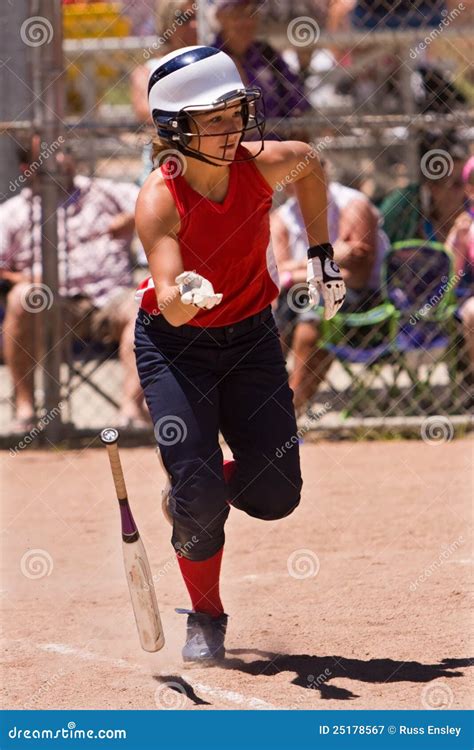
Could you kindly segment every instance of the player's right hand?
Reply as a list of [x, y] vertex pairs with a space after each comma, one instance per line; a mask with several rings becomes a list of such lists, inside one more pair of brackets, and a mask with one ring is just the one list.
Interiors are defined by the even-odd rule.
[[181, 273], [174, 281], [178, 284], [182, 303], [188, 305], [192, 304], [202, 309], [211, 309], [222, 301], [223, 296], [220, 292], [215, 294], [212, 283], [202, 276], [193, 271]]
[[311, 303], [315, 306], [319, 304], [322, 295], [324, 303], [324, 317], [327, 321], [332, 318], [344, 303], [346, 289], [339, 266], [333, 259], [334, 254], [332, 246], [328, 243], [323, 245], [313, 246], [308, 249], [307, 276], [308, 289]]

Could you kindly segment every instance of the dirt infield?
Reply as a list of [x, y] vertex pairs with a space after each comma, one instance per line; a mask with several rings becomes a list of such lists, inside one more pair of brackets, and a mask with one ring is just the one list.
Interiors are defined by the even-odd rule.
[[1, 575], [2, 611], [6, 648], [2, 679], [2, 708], [145, 709], [181, 708], [202, 710], [212, 708], [376, 709], [469, 708], [473, 697], [469, 666], [473, 655], [467, 589], [472, 568], [470, 509], [472, 486], [472, 441], [459, 440], [440, 445], [420, 442], [320, 443], [302, 446], [304, 492], [301, 505], [291, 517], [277, 522], [260, 522], [234, 510], [229, 518], [223, 568], [223, 601], [230, 616], [227, 643], [229, 651], [225, 668], [183, 670], [179, 659], [186, 622], [173, 608], [189, 605], [169, 543], [170, 532], [158, 507], [163, 474], [152, 449], [131, 449], [121, 452], [132, 506], [150, 558], [167, 639], [164, 650], [151, 656], [140, 651], [122, 566], [119, 518], [105, 451], [4, 453], [1, 457], [3, 494]]

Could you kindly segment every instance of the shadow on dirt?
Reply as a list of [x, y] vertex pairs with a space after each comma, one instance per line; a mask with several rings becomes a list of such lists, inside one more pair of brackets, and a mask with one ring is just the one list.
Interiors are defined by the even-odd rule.
[[[445, 659], [437, 664], [424, 664], [412, 661], [398, 661], [390, 659], [370, 659], [366, 661], [358, 659], [350, 659], [340, 656], [328, 656], [324, 657], [301, 654], [281, 654], [257, 650], [236, 649], [227, 651], [227, 657], [221, 668], [232, 670], [238, 670], [247, 674], [273, 676], [283, 672], [295, 672], [296, 676], [290, 683], [301, 687], [320, 691], [321, 699], [349, 700], [360, 697], [349, 690], [327, 684], [333, 679], [342, 677], [362, 682], [379, 683], [402, 682], [401, 681], [426, 683], [439, 678], [449, 678], [462, 676], [464, 672], [447, 670], [474, 665], [473, 659]], [[256, 655], [262, 658], [251, 661], [245, 661], [238, 656]]]
[[[184, 679], [178, 675], [155, 675], [154, 679], [176, 693], [180, 696], [177, 700], [179, 705], [181, 695], [186, 698], [187, 698], [196, 705], [212, 705], [212, 704], [199, 697], [195, 692], [193, 687]], [[179, 708], [184, 706], [173, 705], [171, 701], [167, 701], [163, 698], [163, 702], [167, 708]]]

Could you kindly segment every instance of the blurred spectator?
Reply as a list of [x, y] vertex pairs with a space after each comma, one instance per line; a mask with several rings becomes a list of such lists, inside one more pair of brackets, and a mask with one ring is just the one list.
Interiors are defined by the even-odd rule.
[[434, 26], [442, 22], [444, 17], [443, 12], [454, 6], [453, 0], [401, 0], [394, 2], [390, 0], [333, 0], [330, 4], [330, 18], [329, 23], [332, 31], [347, 30], [350, 26], [361, 29], [380, 29], [417, 28], [425, 26]]
[[[392, 112], [404, 110], [402, 87], [405, 81], [400, 78], [400, 56], [392, 48], [384, 49], [374, 36], [365, 35], [348, 50], [339, 52], [336, 57], [340, 65], [347, 69], [347, 76], [341, 80], [338, 93], [353, 96], [355, 106], [376, 111]], [[443, 23], [455, 24], [462, 13], [457, 2], [453, 0], [403, 0], [393, 3], [382, 0], [336, 0], [331, 4], [328, 25], [330, 31], [347, 31], [353, 28], [361, 30], [381, 31], [385, 29], [424, 28], [439, 27], [440, 34], [444, 27]], [[454, 108], [467, 102], [464, 94], [458, 89], [455, 81], [451, 79], [445, 64], [429, 61], [423, 51], [426, 47], [414, 45], [410, 52], [411, 59], [416, 61], [411, 79], [411, 94], [420, 111], [450, 112]], [[457, 11], [451, 15], [446, 15], [452, 10]]]
[[263, 20], [266, 29], [269, 26], [274, 28], [275, 24], [281, 28], [282, 24], [286, 25], [295, 18], [308, 17], [315, 19], [321, 28], [325, 27], [329, 6], [331, 0], [278, 0], [278, 2], [265, 3], [261, 3]]
[[[159, 5], [157, 29], [158, 35], [155, 49], [145, 50], [146, 55], [154, 55], [133, 71], [131, 77], [131, 96], [132, 104], [136, 118], [142, 123], [152, 124], [151, 116], [149, 111], [147, 89], [149, 77], [160, 59], [170, 52], [180, 48], [197, 44], [197, 29], [196, 6], [195, 0], [161, 0]], [[139, 185], [143, 184], [153, 167], [151, 155], [151, 145], [149, 144], [143, 149], [143, 167], [142, 174], [139, 179]]]
[[[294, 365], [289, 381], [294, 393], [295, 408], [298, 412], [309, 402], [326, 373], [332, 358], [324, 350], [318, 349], [320, 315], [308, 306], [306, 294], [302, 294], [306, 277], [306, 254], [308, 243], [301, 214], [295, 197], [291, 197], [271, 216], [272, 241], [282, 289], [276, 312], [276, 318], [285, 349], [290, 340], [294, 358]], [[372, 308], [380, 303], [380, 279], [382, 260], [389, 246], [388, 238], [381, 227], [380, 213], [362, 193], [330, 180], [328, 186], [328, 223], [330, 240], [334, 246], [335, 258], [341, 269], [347, 288], [347, 297], [341, 312], [361, 312]]]
[[[133, 349], [133, 330], [137, 311], [133, 298], [132, 266], [130, 248], [134, 230], [134, 210], [138, 188], [132, 184], [76, 175], [75, 163], [70, 155], [59, 154], [48, 158], [57, 158], [62, 175], [64, 195], [58, 210], [58, 242], [60, 299], [52, 300], [50, 290], [35, 286], [41, 283], [41, 200], [29, 186], [0, 206], [0, 278], [9, 289], [4, 324], [4, 356], [13, 380], [15, 395], [15, 416], [14, 431], [24, 432], [31, 428], [34, 418], [34, 369], [41, 354], [34, 332], [36, 321], [34, 301], [44, 295], [48, 305], [60, 304], [65, 328], [64, 337], [71, 334], [82, 339], [92, 337], [102, 341], [115, 341], [119, 343], [120, 360], [124, 369], [124, 381], [121, 408], [121, 425], [144, 425], [145, 413], [142, 407], [143, 398], [136, 371]], [[20, 157], [23, 171], [33, 171], [34, 160], [28, 151], [23, 151]]]
[[384, 199], [380, 207], [384, 220], [384, 228], [392, 243], [403, 240], [414, 239], [426, 239], [445, 243], [450, 230], [456, 217], [462, 212], [464, 201], [464, 184], [462, 178], [462, 172], [467, 150], [454, 133], [445, 134], [433, 131], [424, 135], [420, 150], [420, 183], [410, 183], [407, 187], [395, 189]]
[[153, 5], [147, 0], [127, 0], [123, 4], [123, 8], [122, 13], [130, 19], [131, 23], [131, 34], [138, 36], [154, 35], [156, 26], [155, 15]]
[[298, 76], [306, 98], [313, 108], [327, 108], [348, 105], [348, 98], [338, 92], [336, 83], [330, 74], [337, 66], [337, 61], [332, 51], [326, 48], [315, 49], [312, 45], [286, 49], [281, 55], [292, 72]]
[[455, 275], [460, 280], [456, 290], [461, 301], [458, 314], [463, 326], [464, 337], [467, 344], [471, 370], [469, 384], [474, 386], [474, 155], [465, 164], [462, 174], [467, 202], [467, 209], [457, 217], [452, 229], [447, 238], [446, 245], [454, 253], [455, 267]]
[[219, 31], [212, 45], [221, 49], [231, 56], [238, 68], [245, 85], [255, 85], [262, 89], [267, 119], [281, 119], [287, 116], [298, 116], [310, 109], [297, 75], [293, 73], [278, 52], [266, 42], [256, 38], [259, 25], [259, 9], [262, 3], [255, 0], [215, 0], [215, 18]]

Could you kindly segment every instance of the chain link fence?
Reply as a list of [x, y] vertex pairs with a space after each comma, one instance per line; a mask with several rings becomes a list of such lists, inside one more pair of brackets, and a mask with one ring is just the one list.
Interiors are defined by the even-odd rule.
[[[473, 342], [472, 232], [473, 172], [466, 169], [474, 132], [474, 79], [469, 55], [474, 27], [471, 4], [447, 2], [334, 1], [241, 3], [161, 1], [158, 13], [148, 12], [151, 3], [65, 3], [63, 43], [45, 2], [30, 2], [29, 15], [19, 31], [32, 69], [32, 88], [38, 103], [32, 119], [1, 124], [11, 148], [30, 145], [30, 173], [22, 171], [3, 189], [4, 199], [19, 199], [26, 184], [43, 204], [43, 212], [28, 211], [22, 269], [1, 261], [11, 273], [30, 268], [29, 290], [22, 299], [20, 318], [28, 321], [42, 347], [31, 350], [22, 378], [34, 378], [35, 422], [50, 439], [89, 434], [120, 419], [126, 431], [142, 437], [153, 432], [138, 412], [129, 419], [121, 411], [127, 383], [127, 336], [134, 314], [132, 289], [147, 273], [141, 243], [123, 226], [115, 231], [116, 257], [128, 257], [121, 279], [123, 319], [97, 315], [97, 309], [63, 306], [63, 296], [84, 305], [84, 295], [74, 287], [72, 252], [93, 247], [100, 234], [108, 235], [113, 219], [127, 213], [127, 201], [112, 197], [127, 185], [132, 198], [149, 171], [152, 130], [146, 114], [146, 77], [162, 54], [194, 41], [217, 44], [234, 56], [245, 80], [262, 87], [267, 113], [267, 137], [306, 139], [323, 163], [329, 184], [331, 238], [349, 290], [346, 306], [333, 321], [324, 321], [324, 309], [309, 307], [304, 285], [304, 231], [291, 189], [292, 174], [276, 191], [272, 226], [274, 247], [283, 287], [275, 308], [303, 433], [354, 425], [369, 433], [377, 424], [398, 429], [433, 417], [466, 422], [472, 406]], [[107, 197], [108, 227], [92, 215], [83, 217], [82, 230], [74, 225], [74, 209], [63, 208], [66, 174], [55, 166], [58, 152], [74, 163], [77, 173], [90, 179], [87, 190]], [[0, 368], [0, 403], [2, 431], [14, 445], [31, 433], [14, 423], [16, 402], [6, 341], [14, 337], [21, 349], [26, 347], [20, 328], [5, 327], [3, 338], [4, 361]], [[18, 279], [2, 276], [2, 316]], [[62, 76], [52, 75], [50, 45], [62, 56]], [[57, 235], [44, 239], [45, 220]], [[46, 90], [60, 100], [61, 108], [43, 94]]]

